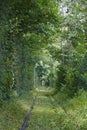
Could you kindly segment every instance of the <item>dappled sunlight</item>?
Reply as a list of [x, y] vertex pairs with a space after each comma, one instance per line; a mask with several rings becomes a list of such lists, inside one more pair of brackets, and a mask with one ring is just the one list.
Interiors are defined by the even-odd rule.
[[43, 95], [39, 95], [38, 98], [39, 99], [44, 99], [42, 100], [46, 99], [44, 100], [48, 99], [48, 97]]
[[36, 113], [38, 112], [38, 114], [42, 113], [46, 114], [46, 113], [50, 114], [53, 113], [54, 115], [54, 111], [49, 107], [50, 108], [43, 106], [45, 107], [41, 106], [43, 107], [40, 106], [38, 106], [34, 108], [33, 112]]
[[0, 130], [87, 130], [87, 27], [87, 0], [7, 0], [1, 0], [0, 3]]
[[28, 111], [31, 105], [31, 104], [28, 103], [24, 101], [18, 101], [21, 106], [23, 109]]
[[54, 91], [55, 89], [55, 88], [44, 86], [38, 86], [36, 89], [35, 87], [36, 91], [42, 92], [40, 91], [47, 92]]
[[45, 87], [41, 86], [43, 87], [40, 86], [34, 90], [36, 91], [36, 92], [38, 96], [50, 96], [55, 94], [56, 93], [56, 89], [51, 87], [47, 87], [43, 86]]
[[[84, 125], [87, 129], [87, 101], [85, 100], [84, 100], [87, 94], [87, 93], [84, 93], [84, 95], [76, 97], [70, 100], [70, 99], [62, 103], [62, 98], [58, 95], [62, 96], [61, 93], [51, 98], [50, 96], [46, 96], [41, 93], [40, 95], [37, 95], [37, 99], [33, 110], [31, 116], [30, 114], [30, 119], [26, 127], [26, 130], [78, 130], [76, 129], [82, 130], [86, 130], [86, 129], [82, 129]], [[1, 112], [0, 116], [2, 120], [3, 118], [3, 122], [0, 120], [3, 125], [2, 128], [0, 125], [0, 129], [3, 130], [5, 126], [8, 130], [16, 130], [20, 128], [23, 123], [24, 119], [29, 111], [32, 103], [33, 98], [33, 95], [29, 95], [28, 93], [26, 94], [23, 95], [25, 96], [20, 97], [16, 105], [15, 102], [13, 102], [8, 105], [8, 104], [4, 107], [3, 111], [0, 111]], [[61, 104], [58, 104], [58, 100], [61, 100]], [[55, 100], [56, 97], [57, 100]], [[33, 91], [32, 93], [34, 93]], [[30, 99], [32, 100], [29, 100]], [[62, 128], [64, 129], [61, 129]]]

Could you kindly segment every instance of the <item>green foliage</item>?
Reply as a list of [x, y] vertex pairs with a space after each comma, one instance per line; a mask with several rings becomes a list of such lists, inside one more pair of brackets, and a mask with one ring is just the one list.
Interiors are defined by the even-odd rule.
[[46, 47], [49, 42], [49, 40], [48, 40], [53, 34], [57, 32], [58, 28], [58, 10], [58, 6], [56, 2], [54, 1], [48, 0], [44, 2], [43, 0], [39, 0], [36, 2], [35, 0], [31, 1], [25, 0], [24, 2], [23, 0], [17, 1], [18, 0], [13, 1], [9, 0], [7, 4], [6, 0], [0, 2], [0, 16], [1, 20], [0, 27], [1, 27], [0, 34], [0, 52], [1, 50], [0, 57], [0, 68], [2, 68], [3, 74], [1, 74], [0, 79], [0, 92], [3, 97], [5, 93], [5, 98], [10, 98], [10, 94], [12, 90], [12, 89], [16, 89], [18, 93], [23, 89], [31, 88], [33, 85], [33, 70], [35, 65], [39, 58], [38, 59], [39, 52], [38, 52], [42, 47]]
[[23, 121], [23, 119], [25, 115], [26, 111], [22, 109], [22, 108], [16, 101], [12, 101], [8, 102], [4, 101], [6, 102], [2, 102], [4, 103], [2, 108], [0, 108], [0, 114], [1, 112], [0, 117], [0, 129], [5, 129], [9, 130], [14, 129], [12, 130], [19, 129], [20, 128]]
[[[34, 129], [43, 129], [48, 130], [52, 129], [59, 130], [87, 130], [87, 122], [86, 118], [87, 116], [87, 112], [86, 107], [87, 103], [86, 101], [87, 95], [85, 91], [80, 91], [80, 89], [87, 90], [87, 27], [86, 17], [87, 9], [87, 2], [84, 0], [83, 1], [79, 0], [75, 1], [67, 0], [60, 1], [54, 0], [23, 0], [12, 0], [8, 0], [8, 2], [5, 0], [1, 0], [0, 3], [0, 104], [1, 106], [0, 111], [1, 115], [0, 120], [0, 129], [12, 130], [19, 129], [23, 121], [25, 114], [28, 110], [31, 103], [32, 95], [27, 96], [30, 94], [24, 91], [30, 91], [30, 89], [33, 89], [34, 83], [34, 71], [37, 71], [37, 74], [40, 81], [45, 80], [47, 86], [52, 86], [52, 91], [46, 91], [48, 92], [40, 91], [37, 92], [39, 97], [38, 102], [31, 119], [29, 128]], [[16, 101], [11, 102], [11, 99], [15, 92], [20, 94], [18, 102]], [[59, 91], [60, 91], [59, 95], [51, 97]], [[43, 61], [43, 65], [39, 63], [40, 60]], [[39, 65], [35, 68], [36, 62]], [[57, 89], [56, 91], [54, 88], [55, 86]], [[71, 99], [69, 98], [74, 97]], [[36, 94], [36, 92], [33, 93]]]
[[[60, 44], [61, 49], [58, 49], [56, 46], [56, 50], [54, 53], [53, 49], [55, 48], [50, 49], [50, 53], [51, 53], [53, 57], [61, 63], [62, 60], [62, 64], [59, 66], [58, 67], [59, 70], [57, 72], [57, 81], [56, 79], [57, 88], [62, 91], [66, 93], [70, 96], [72, 96], [81, 88], [87, 89], [87, 84], [86, 75], [87, 71], [86, 68], [87, 64], [86, 66], [87, 57], [86, 59], [87, 42], [85, 26], [86, 26], [86, 21], [85, 17], [86, 9], [85, 3], [86, 5], [86, 1], [74, 1], [76, 2], [70, 1], [66, 1], [67, 0], [60, 2], [60, 3], [62, 7], [60, 7], [61, 15], [62, 19], [61, 30], [60, 28], [61, 34], [61, 39]], [[69, 9], [68, 10], [68, 11], [65, 10]], [[76, 14], [80, 13], [79, 14], [79, 15]]]
[[[67, 98], [67, 95], [63, 93], [59, 92], [56, 95], [52, 96], [52, 93], [54, 93], [54, 89], [52, 88], [45, 88], [39, 87], [37, 93], [38, 91], [38, 97], [35, 105], [33, 111], [32, 115], [30, 116], [30, 120], [27, 125], [26, 129], [27, 129], [31, 128], [32, 130], [39, 129], [44, 130], [42, 129], [50, 130], [50, 128], [54, 129], [55, 130], [73, 130], [77, 129], [82, 130], [86, 130], [87, 128], [87, 92], [80, 90], [77, 95], [73, 98]], [[2, 129], [11, 130], [20, 129], [24, 119], [29, 110], [30, 105], [31, 107], [33, 97], [36, 92], [36, 91], [29, 92], [23, 91], [23, 93], [18, 99], [18, 96], [16, 101], [16, 99], [9, 102], [4, 101], [6, 102], [5, 103], [2, 107], [3, 109], [0, 108], [0, 128]]]

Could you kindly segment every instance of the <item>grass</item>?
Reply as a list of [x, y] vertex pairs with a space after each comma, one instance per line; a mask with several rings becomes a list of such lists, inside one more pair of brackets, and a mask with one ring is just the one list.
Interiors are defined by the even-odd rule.
[[16, 98], [8, 103], [9, 102], [5, 102], [3, 106], [0, 109], [0, 130], [19, 130], [21, 127], [23, 123], [24, 119], [27, 114], [32, 103], [33, 98], [37, 93], [37, 101], [32, 113], [32, 114], [26, 128], [26, 130], [87, 130], [87, 92], [83, 91], [84, 92], [81, 92], [73, 98], [71, 99], [67, 98], [67, 95], [63, 94], [64, 93], [59, 93], [55, 95], [55, 90], [51, 88], [39, 88], [39, 91], [37, 88], [35, 91], [27, 92], [23, 92], [22, 96], [20, 96], [17, 100]]
[[32, 101], [32, 99], [31, 101], [32, 97], [29, 92], [25, 92], [22, 96], [18, 97], [16, 97], [16, 98], [6, 102], [6, 100], [3, 104], [1, 108], [0, 106], [0, 130], [19, 130], [21, 127], [23, 123], [25, 116], [26, 116]]
[[6, 102], [5, 103], [1, 109], [0, 110], [0, 130], [18, 130], [16, 129], [20, 128], [21, 125], [23, 121], [23, 119], [25, 115], [26, 110], [25, 112], [20, 105], [15, 101], [11, 101], [10, 103]]

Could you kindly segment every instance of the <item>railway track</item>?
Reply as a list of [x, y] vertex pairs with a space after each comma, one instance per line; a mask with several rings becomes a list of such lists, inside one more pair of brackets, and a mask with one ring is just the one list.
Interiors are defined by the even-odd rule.
[[[52, 100], [51, 96], [48, 95], [51, 95], [52, 92], [49, 90], [47, 88], [47, 91], [45, 87], [45, 89], [40, 89], [36, 90], [36, 95], [33, 99], [31, 106], [27, 115], [24, 120], [24, 121], [20, 130], [26, 130], [28, 125], [28, 128], [30, 124], [28, 123], [30, 119], [31, 121], [31, 118], [30, 118], [32, 114], [33, 110], [34, 107], [37, 106], [35, 107], [39, 106], [38, 107], [45, 105], [45, 106], [49, 106], [49, 101], [51, 106], [52, 102], [51, 100]], [[40, 110], [41, 112], [41, 109]]]
[[31, 115], [36, 102], [37, 98], [37, 96], [35, 96], [32, 102], [32, 104], [28, 113], [24, 120], [24, 121], [20, 130], [25, 130], [28, 122], [30, 119], [30, 115]]

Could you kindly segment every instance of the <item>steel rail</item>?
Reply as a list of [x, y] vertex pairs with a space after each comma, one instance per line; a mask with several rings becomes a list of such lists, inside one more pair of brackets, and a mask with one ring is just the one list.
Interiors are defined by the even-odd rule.
[[32, 104], [28, 113], [24, 120], [23, 124], [20, 130], [25, 130], [27, 124], [30, 118], [30, 116], [32, 113], [32, 111], [34, 107], [36, 102], [37, 96], [35, 96], [32, 102]]

